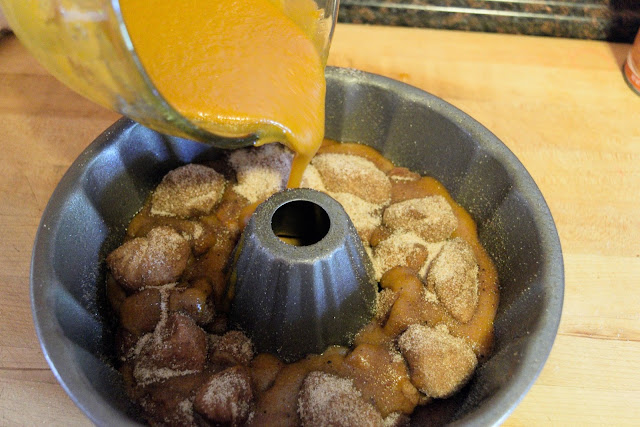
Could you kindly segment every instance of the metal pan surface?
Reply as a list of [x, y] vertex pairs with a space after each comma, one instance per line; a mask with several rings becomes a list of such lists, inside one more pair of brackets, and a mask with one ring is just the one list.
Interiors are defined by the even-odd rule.
[[[500, 304], [495, 324], [495, 352], [480, 366], [470, 384], [452, 399], [417, 410], [412, 419], [412, 425], [452, 423], [462, 425], [496, 425], [505, 420], [537, 378], [553, 345], [562, 311], [564, 280], [562, 253], [555, 225], [543, 196], [527, 171], [508, 148], [478, 122], [439, 98], [405, 84], [383, 77], [354, 70], [327, 68], [326, 137], [337, 140], [359, 142], [375, 147], [395, 164], [438, 178], [475, 219], [480, 239], [497, 265], [501, 286]], [[195, 142], [164, 136], [126, 119], [121, 119], [94, 141], [71, 166], [55, 190], [44, 212], [34, 246], [31, 267], [31, 302], [36, 330], [48, 363], [66, 392], [96, 425], [137, 425], [136, 413], [125, 394], [121, 378], [113, 366], [113, 323], [109, 320], [105, 292], [105, 255], [118, 246], [127, 224], [165, 173], [181, 164], [209, 160], [221, 154], [219, 150]]]

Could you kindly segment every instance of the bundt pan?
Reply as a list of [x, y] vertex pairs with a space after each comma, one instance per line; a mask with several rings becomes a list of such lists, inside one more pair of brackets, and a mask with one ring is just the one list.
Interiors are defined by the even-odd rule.
[[[495, 352], [480, 366], [470, 384], [452, 399], [418, 409], [411, 420], [414, 425], [455, 423], [461, 425], [493, 425], [504, 421], [538, 377], [551, 349], [561, 316], [564, 285], [563, 261], [558, 236], [550, 213], [542, 195], [529, 174], [508, 148], [479, 123], [441, 99], [402, 83], [379, 76], [347, 69], [327, 68], [326, 137], [338, 140], [362, 142], [377, 149], [396, 164], [437, 178], [476, 219], [480, 239], [497, 265], [502, 292], [495, 324]], [[107, 315], [104, 256], [117, 247], [125, 232], [125, 227], [166, 172], [182, 164], [213, 159], [221, 152], [202, 144], [159, 134], [123, 118], [107, 130], [80, 155], [58, 185], [43, 215], [34, 246], [31, 271], [32, 310], [37, 334], [52, 371], [75, 403], [98, 425], [134, 425], [140, 421], [126, 396], [120, 376], [113, 366], [113, 326]]]

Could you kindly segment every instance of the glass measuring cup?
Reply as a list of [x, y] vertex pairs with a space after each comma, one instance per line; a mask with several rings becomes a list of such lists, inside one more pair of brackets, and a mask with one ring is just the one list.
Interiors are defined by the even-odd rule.
[[[234, 148], [254, 144], [258, 135], [234, 135], [221, 132], [212, 133], [182, 115], [167, 102], [154, 85], [137, 55], [123, 19], [118, 0], [0, 0], [0, 4], [12, 28], [22, 42], [40, 62], [58, 79], [82, 95], [99, 104], [116, 111], [148, 127], [163, 133], [208, 143], [221, 148]], [[296, 0], [272, 0], [281, 6], [284, 13], [302, 27], [316, 46], [325, 63], [336, 19], [339, 0], [315, 0], [318, 7], [323, 10], [323, 19], [311, 26], [298, 20], [296, 14]]]

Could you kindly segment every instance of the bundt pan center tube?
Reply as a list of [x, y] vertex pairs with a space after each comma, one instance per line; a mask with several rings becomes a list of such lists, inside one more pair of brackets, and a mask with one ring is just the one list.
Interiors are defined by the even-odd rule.
[[329, 345], [350, 345], [356, 333], [372, 318], [376, 303], [377, 283], [374, 279], [371, 264], [355, 228], [342, 206], [328, 195], [311, 189], [294, 189], [277, 193], [260, 205], [250, 219], [236, 250], [235, 261], [231, 275], [231, 290], [233, 301], [230, 317], [232, 323], [249, 334], [258, 351], [276, 354], [285, 361], [293, 361], [309, 353], [320, 353]]

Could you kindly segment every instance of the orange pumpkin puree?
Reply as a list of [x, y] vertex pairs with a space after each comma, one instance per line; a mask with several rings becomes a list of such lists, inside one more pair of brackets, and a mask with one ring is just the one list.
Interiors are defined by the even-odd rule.
[[298, 187], [305, 168], [321, 144], [324, 132], [324, 111], [325, 89], [323, 48], [323, 11], [318, 9], [312, 0], [295, 1], [281, 0], [184, 0], [178, 3], [164, 0], [121, 0], [120, 5], [124, 21], [138, 56], [155, 86], [170, 105], [188, 119], [217, 135], [232, 136], [255, 134], [259, 137], [258, 144], [280, 141], [296, 153], [288, 187]]

